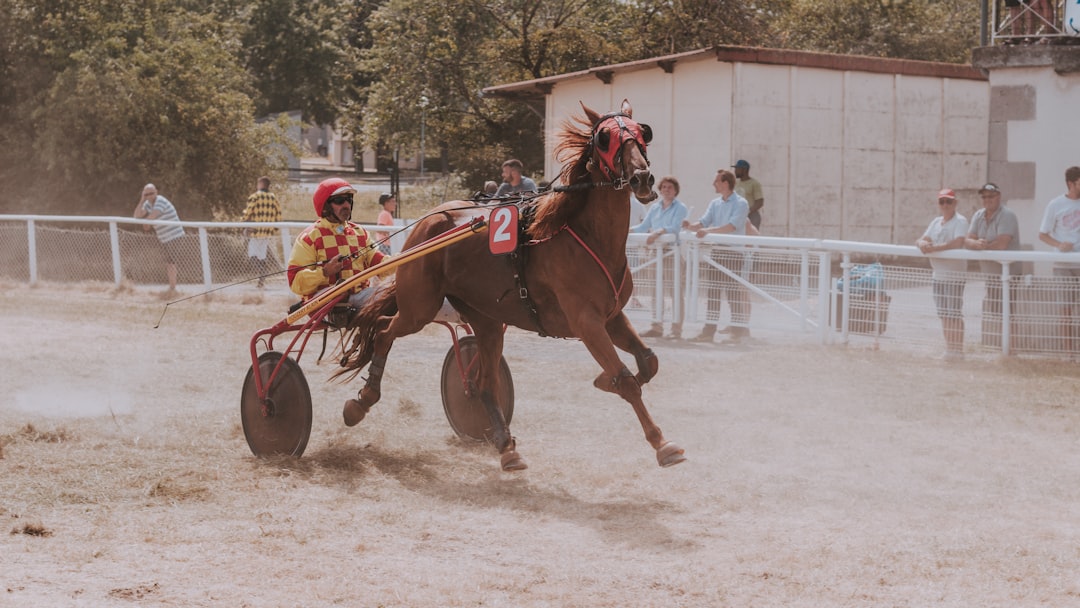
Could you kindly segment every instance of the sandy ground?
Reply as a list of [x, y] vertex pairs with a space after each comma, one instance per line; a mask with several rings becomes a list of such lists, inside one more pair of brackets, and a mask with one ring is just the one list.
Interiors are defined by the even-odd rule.
[[597, 369], [581, 344], [510, 332], [506, 352], [517, 392], [513, 429], [529, 470], [503, 474], [493, 448], [463, 443], [452, 434], [439, 405], [438, 375], [450, 339], [439, 326], [398, 342], [391, 354], [381, 402], [360, 427], [342, 425], [340, 406], [360, 386], [326, 383], [331, 367], [314, 365], [317, 344], [301, 361], [315, 400], [312, 437], [303, 459], [259, 460], [250, 455], [240, 426], [239, 401], [251, 332], [281, 319], [287, 298], [219, 295], [175, 304], [156, 330], [163, 303], [151, 295], [91, 286], [65, 290], [5, 285], [0, 300], [2, 393], [0, 408], [0, 606], [958, 606], [1080, 606], [1080, 418], [1076, 364], [1006, 360], [949, 363], [905, 353], [793, 344], [767, 334], [737, 348], [658, 341], [660, 375], [646, 387], [647, 402], [667, 436], [687, 448], [688, 462], [661, 470], [627, 404], [590, 386]]

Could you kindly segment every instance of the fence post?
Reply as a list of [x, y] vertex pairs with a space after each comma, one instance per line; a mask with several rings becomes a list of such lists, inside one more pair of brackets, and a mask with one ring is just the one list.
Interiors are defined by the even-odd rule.
[[809, 312], [809, 303], [808, 299], [809, 289], [809, 250], [803, 249], [800, 253], [800, 263], [799, 292], [800, 306], [799, 310], [800, 316], [800, 329], [805, 331]]
[[663, 243], [655, 243], [647, 248], [654, 253], [654, 274], [655, 278], [654, 287], [654, 295], [652, 321], [654, 323], [663, 323], [664, 319], [664, 297], [663, 284], [664, 278], [663, 273], [664, 249]]
[[27, 223], [28, 237], [28, 255], [29, 277], [29, 284], [32, 286], [36, 284], [38, 279], [36, 243], [36, 229], [34, 220], [30, 219]]
[[687, 277], [688, 275], [686, 318], [694, 322], [699, 320], [698, 313], [698, 309], [700, 282], [699, 262], [700, 250], [699, 240], [688, 240], [689, 242], [687, 254]]
[[110, 221], [109, 226], [110, 244], [112, 259], [112, 264], [114, 276], [114, 285], [120, 286], [122, 279], [122, 272], [118, 231], [118, 224], [114, 221]]
[[1011, 287], [1010, 262], [1003, 262], [1001, 278], [1002, 286], [1001, 348], [1003, 356], [1009, 356], [1011, 353]]
[[682, 253], [680, 245], [679, 235], [677, 233], [672, 246], [673, 264], [673, 323], [678, 324], [680, 327], [684, 321], [683, 314], [684, 309], [683, 302], [682, 283], [684, 276], [679, 272], [682, 259]]
[[831, 329], [833, 325], [831, 305], [831, 292], [832, 288], [831, 273], [831, 252], [819, 252], [818, 257], [818, 283], [819, 337], [823, 345], [831, 342]]
[[206, 289], [210, 289], [212, 285], [211, 268], [210, 263], [208, 242], [207, 231], [205, 227], [198, 228], [199, 237], [200, 255], [203, 272], [203, 284]]
[[286, 226], [282, 226], [279, 231], [281, 237], [283, 257], [282, 264], [287, 266], [288, 261], [291, 256], [291, 244], [292, 246], [291, 232], [290, 228]]
[[850, 254], [846, 252], [842, 254], [842, 261], [841, 265], [842, 271], [842, 286], [841, 325], [841, 334], [843, 343], [847, 344], [849, 340], [848, 332], [850, 323], [849, 319], [850, 305], [850, 281], [851, 283], [850, 270], [852, 265], [850, 261]]

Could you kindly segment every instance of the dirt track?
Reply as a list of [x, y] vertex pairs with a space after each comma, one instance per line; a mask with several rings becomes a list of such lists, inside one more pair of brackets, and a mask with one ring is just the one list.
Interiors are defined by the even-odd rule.
[[149, 295], [89, 287], [69, 291], [6, 285], [0, 300], [5, 391], [0, 406], [0, 605], [23, 606], [829, 606], [1060, 606], [1080, 604], [1080, 421], [1076, 364], [1015, 361], [948, 363], [893, 352], [791, 345], [774, 336], [758, 337], [738, 349], [657, 342], [661, 373], [646, 389], [647, 402], [667, 435], [687, 448], [688, 463], [660, 470], [628, 405], [590, 386], [598, 370], [581, 345], [513, 332], [506, 344], [517, 395], [513, 428], [529, 470], [502, 474], [492, 448], [464, 444], [452, 435], [439, 405], [438, 373], [450, 339], [437, 327], [397, 343], [385, 375], [382, 401], [360, 426], [348, 430], [341, 422], [340, 404], [360, 386], [326, 384], [330, 369], [302, 361], [316, 402], [312, 438], [303, 459], [264, 461], [251, 457], [239, 426], [238, 405], [250, 333], [279, 319], [287, 301], [224, 296], [175, 305], [155, 331], [162, 304]]

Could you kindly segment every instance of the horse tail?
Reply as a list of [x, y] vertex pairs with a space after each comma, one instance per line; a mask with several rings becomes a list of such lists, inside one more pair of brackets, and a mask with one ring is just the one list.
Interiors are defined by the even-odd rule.
[[386, 326], [379, 323], [380, 318], [392, 316], [398, 312], [396, 280], [391, 279], [388, 283], [380, 287], [372, 296], [355, 314], [349, 324], [349, 333], [345, 338], [345, 342], [351, 341], [351, 345], [342, 353], [342, 368], [332, 375], [330, 379], [337, 379], [344, 376], [343, 381], [353, 380], [370, 362], [374, 352], [375, 338], [379, 330]]

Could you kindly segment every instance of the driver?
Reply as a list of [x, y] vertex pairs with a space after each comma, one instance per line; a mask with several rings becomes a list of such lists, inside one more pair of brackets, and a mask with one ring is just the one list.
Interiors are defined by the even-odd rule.
[[[341, 178], [331, 178], [320, 183], [313, 194], [314, 209], [320, 219], [298, 235], [291, 252], [287, 273], [290, 289], [306, 301], [323, 288], [349, 277], [388, 258], [375, 247], [368, 247], [372, 240], [365, 229], [351, 221], [355, 188]], [[367, 280], [356, 287], [347, 302], [356, 309], [375, 291]]]

